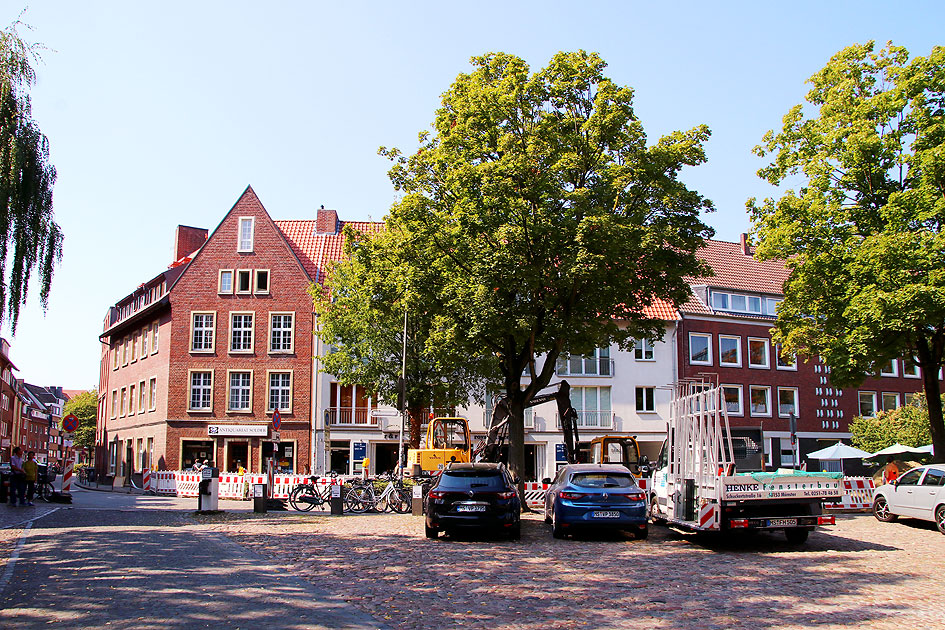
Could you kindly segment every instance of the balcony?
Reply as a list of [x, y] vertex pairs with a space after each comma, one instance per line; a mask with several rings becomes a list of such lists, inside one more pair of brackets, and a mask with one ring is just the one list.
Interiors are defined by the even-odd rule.
[[609, 377], [614, 376], [614, 360], [608, 357], [595, 357], [571, 356], [566, 359], [559, 359], [556, 369], [557, 376], [586, 376]]
[[361, 427], [377, 427], [379, 419], [371, 416], [371, 407], [355, 407], [353, 408], [330, 408], [325, 411], [327, 422], [330, 426]]
[[[524, 428], [527, 430], [533, 430], [535, 427], [535, 409], [524, 409]], [[490, 409], [486, 409], [483, 414], [483, 426], [489, 429], [492, 418], [493, 411]]]
[[[615, 413], [610, 410], [577, 410], [578, 416], [577, 424], [579, 429], [603, 429], [610, 430], [614, 428]], [[556, 413], [556, 424], [559, 429], [561, 428], [561, 422], [560, 418]]]

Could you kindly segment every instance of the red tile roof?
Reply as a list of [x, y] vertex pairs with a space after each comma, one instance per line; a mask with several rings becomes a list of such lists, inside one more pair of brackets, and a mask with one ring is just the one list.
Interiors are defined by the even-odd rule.
[[675, 321], [680, 319], [678, 311], [671, 303], [658, 299], [644, 309], [644, 313], [648, 318], [660, 319], [664, 321]]
[[342, 257], [344, 244], [343, 227], [348, 224], [362, 233], [375, 233], [380, 231], [384, 224], [379, 222], [340, 222], [338, 233], [316, 233], [316, 220], [289, 220], [274, 222], [286, 239], [289, 245], [312, 279], [320, 283], [324, 281], [328, 263]]
[[712, 287], [742, 291], [779, 295], [783, 293], [782, 284], [788, 279], [789, 273], [782, 261], [758, 261], [754, 257], [745, 254], [740, 243], [709, 240], [704, 248], [699, 251], [698, 255], [709, 264], [715, 273], [714, 277], [695, 280], [691, 284], [705, 284]]

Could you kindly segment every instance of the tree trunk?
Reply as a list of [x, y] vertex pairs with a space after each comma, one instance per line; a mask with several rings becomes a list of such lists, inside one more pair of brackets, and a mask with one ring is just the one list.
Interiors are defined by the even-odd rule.
[[418, 449], [420, 446], [422, 437], [421, 432], [421, 427], [423, 420], [424, 406], [409, 406], [407, 410], [409, 419], [409, 448]]
[[937, 369], [927, 369], [923, 366], [923, 377], [928, 410], [930, 427], [934, 452], [933, 461], [937, 463], [945, 463], [945, 421], [943, 421], [943, 410], [941, 398], [941, 390]]
[[[517, 396], [510, 398], [509, 403], [510, 416], [509, 423], [509, 468], [514, 478], [518, 480], [518, 488], [520, 496], [524, 498], [525, 460], [524, 427], [524, 411], [523, 396], [520, 392]], [[523, 500], [522, 505], [522, 511], [526, 512], [530, 510]]]

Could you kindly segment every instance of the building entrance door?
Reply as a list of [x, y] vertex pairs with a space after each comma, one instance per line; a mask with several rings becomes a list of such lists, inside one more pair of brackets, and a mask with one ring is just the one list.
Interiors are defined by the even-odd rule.
[[249, 456], [249, 446], [248, 442], [228, 442], [227, 446], [226, 465], [225, 472], [237, 472], [241, 464], [244, 469], [248, 470]]
[[397, 465], [397, 449], [398, 445], [395, 443], [375, 443], [374, 467], [375, 473], [379, 475], [391, 471], [396, 471]]

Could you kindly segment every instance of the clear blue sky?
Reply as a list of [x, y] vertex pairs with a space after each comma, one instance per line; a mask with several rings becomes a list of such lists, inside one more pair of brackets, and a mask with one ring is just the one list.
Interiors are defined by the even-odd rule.
[[[734, 240], [750, 226], [744, 208], [746, 198], [770, 196], [774, 191], [754, 175], [760, 164], [750, 150], [807, 91], [804, 82], [838, 50], [854, 42], [893, 40], [920, 56], [945, 43], [945, 5], [940, 2], [529, 2], [273, 3], [249, 2], [32, 2], [23, 19], [34, 28], [19, 33], [48, 46], [32, 96], [34, 115], [51, 143], [51, 158], [59, 173], [55, 194], [55, 215], [65, 234], [64, 256], [53, 282], [49, 310], [44, 316], [34, 295], [23, 312], [11, 352], [21, 377], [33, 383], [86, 389], [97, 385], [100, 350], [97, 340], [107, 308], [171, 262], [174, 229], [179, 223], [213, 229], [249, 183], [275, 219], [313, 218], [319, 205], [337, 209], [344, 220], [381, 219], [396, 197], [377, 146], [416, 147], [416, 133], [429, 127], [440, 95], [474, 55], [499, 50], [521, 55], [537, 70], [558, 50], [597, 50], [609, 64], [609, 77], [636, 90], [636, 110], [653, 142], [664, 133], [705, 123], [712, 129], [707, 165], [684, 172], [686, 182], [714, 201], [719, 211], [707, 217], [720, 239]], [[0, 27], [12, 23], [24, 6], [8, 0], [0, 11]]]

